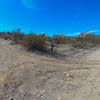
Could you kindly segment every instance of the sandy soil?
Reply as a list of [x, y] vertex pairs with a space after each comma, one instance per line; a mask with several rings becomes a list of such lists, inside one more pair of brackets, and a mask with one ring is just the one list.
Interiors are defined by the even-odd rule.
[[20, 45], [10, 45], [10, 41], [7, 41], [0, 39], [0, 100], [99, 100], [100, 98], [100, 47], [96, 47], [92, 49], [86, 50], [86, 51], [75, 54], [68, 59], [63, 60], [55, 58], [49, 56], [45, 56], [39, 55], [25, 51]]

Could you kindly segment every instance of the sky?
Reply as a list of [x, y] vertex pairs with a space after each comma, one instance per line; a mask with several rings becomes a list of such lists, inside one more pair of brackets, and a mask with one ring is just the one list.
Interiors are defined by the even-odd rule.
[[31, 31], [35, 33], [45, 33], [49, 36], [51, 36], [55, 34], [61, 34], [74, 36], [78, 34], [80, 33], [78, 32], [93, 32], [97, 34], [99, 34], [100, 32], [100, 0], [0, 0], [0, 31], [11, 31], [20, 28], [22, 32], [28, 33]]

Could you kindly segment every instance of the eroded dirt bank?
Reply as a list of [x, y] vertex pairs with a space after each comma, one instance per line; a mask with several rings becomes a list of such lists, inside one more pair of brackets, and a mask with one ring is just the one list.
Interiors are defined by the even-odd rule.
[[10, 45], [10, 42], [0, 39], [0, 100], [11, 100], [13, 97], [13, 100], [99, 100], [100, 98], [100, 48], [98, 47], [91, 51], [91, 50], [86, 53], [84, 57], [77, 58], [77, 55], [76, 57], [65, 60], [56, 59], [49, 56], [45, 56], [37, 55], [33, 53], [29, 53], [23, 49], [23, 48], [18, 45]]

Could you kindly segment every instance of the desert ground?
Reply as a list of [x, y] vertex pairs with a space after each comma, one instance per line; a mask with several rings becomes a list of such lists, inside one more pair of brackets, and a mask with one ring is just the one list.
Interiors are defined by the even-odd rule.
[[12, 45], [11, 41], [0, 39], [0, 100], [100, 100], [100, 46], [97, 46], [90, 49], [84, 50], [74, 50], [72, 47], [70, 50], [70, 46], [65, 46], [59, 47], [59, 48], [58, 52], [60, 52], [64, 55], [64, 59], [60, 59], [60, 55], [59, 57], [53, 57], [51, 56], [38, 54], [26, 51], [24, 48], [19, 45]]

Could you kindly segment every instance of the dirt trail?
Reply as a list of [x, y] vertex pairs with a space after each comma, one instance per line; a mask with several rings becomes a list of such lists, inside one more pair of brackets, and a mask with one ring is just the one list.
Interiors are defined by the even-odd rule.
[[87, 53], [86, 53], [84, 57], [80, 58], [75, 58], [75, 57], [71, 59], [63, 60], [58, 59], [47, 56], [35, 55], [37, 54], [26, 52], [23, 48], [18, 45], [10, 45], [10, 42], [0, 39], [0, 100], [11, 100], [12, 97], [15, 100], [99, 100], [100, 98], [100, 48], [94, 48], [96, 49], [91, 51], [91, 50]]

